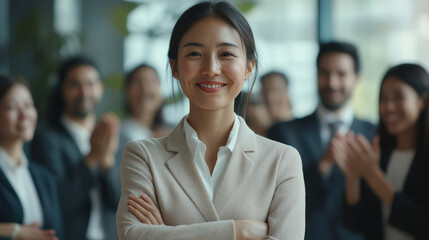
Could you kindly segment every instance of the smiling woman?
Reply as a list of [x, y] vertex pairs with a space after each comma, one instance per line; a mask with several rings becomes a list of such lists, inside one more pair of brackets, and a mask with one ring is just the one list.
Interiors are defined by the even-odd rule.
[[179, 82], [190, 103], [190, 111], [168, 137], [136, 141], [127, 144], [124, 151], [121, 169], [122, 193], [117, 214], [117, 226], [120, 239], [303, 239], [305, 226], [305, 193], [301, 162], [298, 152], [292, 147], [271, 141], [255, 134], [250, 130], [243, 119], [234, 114], [234, 100], [242, 89], [244, 83], [257, 69], [257, 60], [255, 44], [250, 26], [240, 12], [227, 2], [201, 2], [188, 9], [180, 18], [173, 29], [168, 56], [173, 75]]
[[0, 207], [0, 238], [29, 240], [34, 239], [58, 239], [62, 234], [62, 221], [60, 215], [59, 203], [56, 186], [52, 175], [44, 168], [28, 160], [23, 150], [23, 142], [30, 141], [33, 137], [37, 119], [37, 113], [33, 104], [33, 100], [25, 81], [20, 78], [0, 76]]

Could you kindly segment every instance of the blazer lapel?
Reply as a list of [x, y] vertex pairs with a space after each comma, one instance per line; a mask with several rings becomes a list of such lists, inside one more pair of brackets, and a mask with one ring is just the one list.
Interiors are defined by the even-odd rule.
[[316, 112], [315, 112], [311, 115], [310, 115], [308, 119], [308, 123], [306, 123], [306, 126], [302, 128], [303, 130], [308, 132], [308, 134], [302, 134], [308, 138], [304, 141], [308, 143], [309, 148], [308, 148], [312, 153], [311, 159], [313, 159], [317, 161], [324, 152], [325, 150], [323, 144], [322, 146], [322, 142], [320, 130], [320, 125]]
[[197, 170], [189, 152], [183, 130], [183, 122], [187, 118], [183, 118], [182, 120], [167, 138], [166, 143], [166, 147], [168, 151], [176, 152], [175, 156], [168, 160], [166, 164], [168, 168], [185, 193], [186, 193], [202, 214], [206, 221], [216, 221], [220, 219], [213, 204], [197, 172]]
[[242, 186], [254, 166], [254, 162], [251, 158], [252, 152], [254, 152], [256, 147], [255, 139], [255, 135], [248, 127], [243, 119], [239, 116], [240, 126], [236, 144], [230, 158], [224, 174], [218, 187], [215, 189], [213, 201], [219, 215], [236, 193], [238, 189]]

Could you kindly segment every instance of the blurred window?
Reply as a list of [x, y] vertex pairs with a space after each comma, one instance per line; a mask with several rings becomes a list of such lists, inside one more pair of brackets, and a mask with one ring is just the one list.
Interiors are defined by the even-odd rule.
[[421, 63], [427, 70], [429, 66], [429, 14], [429, 1], [425, 0], [397, 0], [393, 1], [389, 0], [332, 0], [333, 11], [333, 30], [334, 38], [352, 42], [358, 46], [361, 57], [362, 67], [362, 76], [361, 83], [356, 89], [353, 101], [357, 115], [374, 121], [378, 121], [378, 105], [379, 85], [384, 74], [389, 66], [401, 63], [408, 62]]

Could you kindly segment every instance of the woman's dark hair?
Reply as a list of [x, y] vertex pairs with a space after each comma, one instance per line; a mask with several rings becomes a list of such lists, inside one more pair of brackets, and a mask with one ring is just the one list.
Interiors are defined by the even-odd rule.
[[64, 84], [66, 78], [70, 71], [75, 68], [81, 66], [88, 66], [92, 67], [97, 70], [98, 74], [100, 72], [97, 66], [94, 61], [86, 56], [78, 55], [79, 56], [74, 56], [65, 60], [59, 68], [57, 75], [57, 80], [52, 88], [51, 93], [48, 111], [48, 121], [51, 123], [58, 123], [60, 118], [63, 113], [65, 106], [64, 99], [62, 95], [62, 88]]
[[[429, 148], [426, 146], [429, 141], [429, 103], [428, 99], [429, 95], [429, 74], [421, 65], [407, 63], [405, 64], [401, 64], [390, 68], [384, 76], [381, 85], [379, 102], [381, 102], [381, 90], [388, 77], [395, 77], [412, 87], [421, 98], [425, 98], [425, 105], [424, 109], [420, 114], [418, 121], [418, 129], [416, 139], [416, 153], [425, 160], [423, 164], [429, 172], [429, 162], [427, 158], [429, 155]], [[380, 120], [378, 131], [380, 138], [380, 147], [383, 149], [394, 149], [397, 143], [395, 136], [389, 134], [384, 123]], [[427, 183], [429, 186], [429, 177]]]
[[[220, 18], [221, 19], [232, 26], [238, 33], [246, 50], [246, 57], [248, 61], [255, 61], [255, 71], [254, 78], [251, 84], [250, 91], [252, 91], [258, 71], [258, 62], [255, 42], [252, 30], [249, 24], [240, 11], [229, 3], [224, 1], [218, 2], [203, 1], [194, 5], [182, 14], [176, 23], [173, 29], [170, 41], [168, 53], [168, 57], [170, 60], [177, 61], [178, 50], [180, 42], [183, 36], [187, 31], [190, 28], [198, 21], [211, 16]], [[250, 93], [247, 98], [247, 102], [249, 102]]]
[[3, 99], [3, 98], [12, 87], [18, 84], [24, 85], [28, 90], [30, 90], [28, 82], [22, 77], [20, 76], [10, 76], [0, 75], [0, 100]]
[[[137, 66], [126, 75], [125, 82], [125, 90], [129, 87], [132, 82], [135, 73], [140, 69], [146, 68], [149, 69], [153, 70], [158, 77], [159, 80], [159, 75], [154, 67], [148, 64], [144, 63], [141, 64]], [[164, 120], [162, 112], [162, 105], [157, 111], [155, 114], [153, 122], [155, 128], [156, 127], [160, 127], [164, 125]], [[131, 109], [127, 100], [125, 100], [125, 109], [128, 114], [131, 114]]]
[[273, 76], [280, 76], [285, 82], [287, 87], [288, 85], [289, 87], [289, 78], [283, 73], [279, 71], [271, 71], [265, 74], [260, 77], [260, 82], [262, 87], [265, 86], [268, 79]]

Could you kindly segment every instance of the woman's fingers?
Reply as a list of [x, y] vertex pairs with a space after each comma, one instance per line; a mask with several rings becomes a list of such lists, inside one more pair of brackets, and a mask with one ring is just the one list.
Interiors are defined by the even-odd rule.
[[146, 202], [142, 199], [136, 197], [132, 195], [130, 195], [129, 206], [130, 206], [137, 210], [140, 214], [144, 216], [144, 217], [145, 218], [141, 217], [142, 220], [147, 219], [148, 223], [146, 224], [157, 225], [159, 224], [152, 213], [151, 209], [152, 207]]
[[141, 196], [141, 200], [142, 199], [151, 206], [150, 210], [153, 215], [158, 223], [159, 224], [163, 225], [164, 223], [160, 212], [156, 205], [153, 202], [150, 197], [145, 194]]
[[133, 195], [130, 195], [129, 206], [129, 210], [142, 222], [147, 224], [158, 225], [163, 225], [164, 223], [162, 219], [162, 217], [159, 210], [150, 198], [146, 195], [144, 195], [139, 198]]
[[128, 210], [142, 223], [146, 224], [151, 225], [151, 223], [148, 218], [147, 218], [138, 210], [131, 205], [129, 203], [128, 208]]

